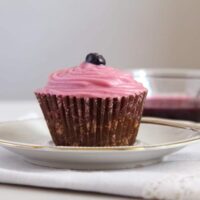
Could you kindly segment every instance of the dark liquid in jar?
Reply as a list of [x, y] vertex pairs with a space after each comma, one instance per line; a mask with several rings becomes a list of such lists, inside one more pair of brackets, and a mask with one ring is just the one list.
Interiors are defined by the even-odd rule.
[[172, 119], [187, 120], [191, 121], [200, 122], [200, 100], [193, 98], [185, 96], [166, 97], [162, 97], [156, 96], [158, 97], [153, 97], [147, 98], [144, 108], [143, 116], [156, 117]]

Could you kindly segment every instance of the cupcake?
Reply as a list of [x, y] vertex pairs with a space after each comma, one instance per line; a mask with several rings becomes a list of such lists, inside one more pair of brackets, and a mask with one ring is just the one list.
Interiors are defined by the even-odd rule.
[[143, 106], [147, 91], [142, 84], [134, 80], [131, 75], [118, 70], [111, 67], [107, 66], [105, 60], [102, 56], [95, 53], [87, 54], [86, 60], [78, 66], [62, 69], [55, 72], [50, 75], [47, 84], [44, 88], [36, 90], [35, 93], [43, 113], [53, 141], [58, 146], [120, 146], [133, 145], [136, 139], [143, 109]]

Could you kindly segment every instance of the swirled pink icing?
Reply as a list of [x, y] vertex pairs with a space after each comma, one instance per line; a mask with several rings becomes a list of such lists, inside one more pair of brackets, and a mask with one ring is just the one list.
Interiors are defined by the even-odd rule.
[[82, 63], [78, 66], [69, 68], [62, 69], [55, 72], [50, 75], [48, 81], [47, 85], [42, 89], [37, 90], [36, 93], [45, 93], [65, 96], [88, 97], [98, 97], [102, 98], [111, 97], [119, 97], [133, 95], [141, 93], [146, 91], [142, 84], [133, 79], [131, 75], [118, 70], [108, 66], [100, 65], [96, 65], [88, 63]]

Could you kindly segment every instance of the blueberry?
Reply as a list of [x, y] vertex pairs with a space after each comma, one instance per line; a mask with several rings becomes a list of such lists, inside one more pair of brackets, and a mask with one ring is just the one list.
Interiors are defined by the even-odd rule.
[[85, 60], [87, 63], [91, 63], [97, 65], [106, 65], [106, 62], [103, 56], [98, 54], [99, 53], [91, 53], [87, 55]]

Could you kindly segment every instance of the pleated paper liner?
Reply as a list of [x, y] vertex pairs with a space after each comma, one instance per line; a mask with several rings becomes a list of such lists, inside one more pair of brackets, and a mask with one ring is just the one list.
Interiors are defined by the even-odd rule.
[[39, 102], [55, 145], [62, 146], [118, 146], [133, 145], [136, 139], [142, 114], [144, 101], [146, 96], [146, 92], [141, 93], [141, 94], [133, 96], [119, 98], [108, 98], [104, 99], [98, 98], [79, 98], [66, 96], [66, 97], [47, 94], [36, 93], [36, 96]]

